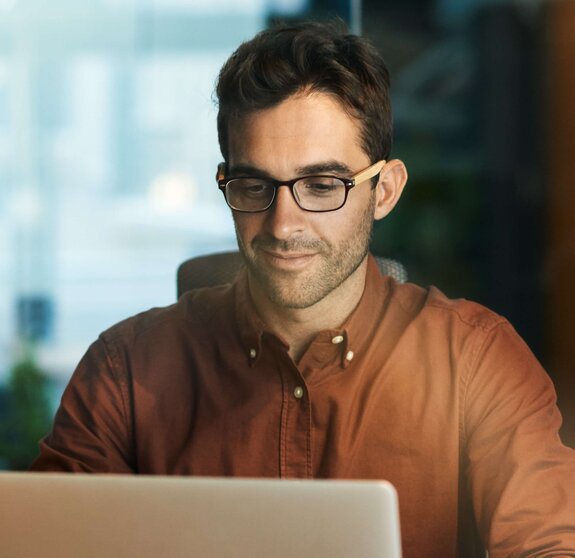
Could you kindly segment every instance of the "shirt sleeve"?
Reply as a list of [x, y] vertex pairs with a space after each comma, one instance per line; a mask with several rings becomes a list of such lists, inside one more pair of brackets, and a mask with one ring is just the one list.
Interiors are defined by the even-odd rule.
[[56, 413], [51, 433], [40, 442], [40, 454], [29, 469], [33, 471], [103, 473], [134, 473], [134, 458], [129, 389], [125, 374], [120, 373], [120, 368], [111, 356], [104, 341], [101, 337], [89, 349], [79, 364], [63, 394], [60, 406]]
[[465, 389], [464, 414], [464, 433], [467, 473], [473, 508], [480, 533], [491, 558], [528, 557], [575, 557], [575, 452], [562, 444], [558, 435], [561, 419], [552, 382], [525, 344], [508, 323], [504, 321], [486, 334], [471, 359]]

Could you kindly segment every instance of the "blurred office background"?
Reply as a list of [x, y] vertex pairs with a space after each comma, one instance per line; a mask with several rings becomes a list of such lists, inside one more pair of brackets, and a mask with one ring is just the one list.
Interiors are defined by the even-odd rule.
[[411, 173], [408, 188], [395, 214], [375, 227], [373, 251], [403, 261], [414, 282], [437, 285], [451, 296], [475, 299], [508, 317], [547, 368], [556, 385], [565, 422], [563, 438], [575, 446], [575, 184], [572, 162], [575, 151], [575, 0], [78, 0], [0, 0], [0, 468], [23, 468], [30, 459], [77, 361], [99, 332], [123, 318], [150, 307], [169, 304], [175, 300], [175, 269], [187, 257], [235, 248], [232, 222], [213, 176], [220, 156], [217, 144], [213, 87], [219, 67], [240, 42], [276, 21], [339, 16], [377, 45], [391, 68], [395, 119], [395, 156], [404, 159]]

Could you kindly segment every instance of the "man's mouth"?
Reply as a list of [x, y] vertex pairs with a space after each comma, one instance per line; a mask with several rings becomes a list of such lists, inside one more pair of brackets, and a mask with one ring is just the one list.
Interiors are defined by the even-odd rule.
[[274, 267], [285, 269], [296, 269], [304, 267], [318, 254], [314, 252], [301, 252], [279, 251], [263, 249], [259, 252], [264, 255], [265, 260]]

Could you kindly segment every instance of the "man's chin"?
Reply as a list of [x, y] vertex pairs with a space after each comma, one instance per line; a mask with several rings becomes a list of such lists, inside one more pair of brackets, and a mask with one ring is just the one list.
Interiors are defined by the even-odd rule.
[[248, 264], [248, 270], [250, 277], [250, 282], [254, 288], [273, 304], [279, 307], [293, 309], [301, 309], [310, 307], [323, 298], [326, 293], [318, 292], [316, 282], [305, 274], [301, 272], [291, 271], [262, 269], [251, 264]]
[[294, 296], [293, 291], [289, 292], [274, 290], [266, 290], [265, 293], [268, 299], [277, 307], [288, 309], [305, 309], [311, 307], [322, 299], [323, 295], [321, 294], [313, 296], [300, 295]]

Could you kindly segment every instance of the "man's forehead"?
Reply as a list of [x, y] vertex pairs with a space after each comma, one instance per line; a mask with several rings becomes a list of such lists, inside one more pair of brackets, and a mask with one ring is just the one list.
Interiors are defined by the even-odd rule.
[[241, 112], [230, 113], [229, 124], [231, 128], [248, 124], [262, 115], [274, 113], [281, 109], [288, 107], [301, 109], [306, 108], [310, 111], [316, 112], [322, 108], [326, 109], [351, 119], [359, 123], [359, 121], [351, 108], [346, 106], [344, 102], [336, 95], [332, 93], [314, 90], [307, 88], [286, 97], [279, 102], [263, 108]]
[[228, 145], [228, 159], [229, 171], [247, 173], [253, 170], [262, 176], [266, 172], [288, 172], [294, 176], [320, 172], [345, 173], [370, 160], [363, 150], [360, 123], [346, 112], [331, 96], [324, 94], [296, 95], [271, 108], [237, 116], [229, 122]]

